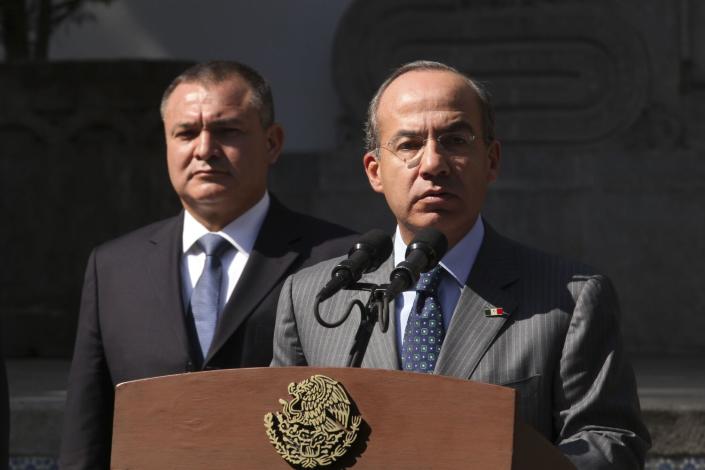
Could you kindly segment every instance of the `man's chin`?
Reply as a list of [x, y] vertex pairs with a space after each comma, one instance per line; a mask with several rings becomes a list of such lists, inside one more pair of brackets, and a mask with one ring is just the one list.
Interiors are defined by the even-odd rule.
[[414, 233], [422, 229], [430, 227], [440, 230], [447, 236], [451, 236], [460, 230], [462, 231], [467, 225], [468, 231], [472, 225], [470, 218], [466, 213], [460, 213], [456, 211], [451, 212], [439, 211], [427, 211], [429, 212], [419, 213], [408, 219], [407, 226], [413, 228]]
[[459, 217], [458, 211], [452, 209], [447, 207], [424, 207], [423, 210], [416, 211], [412, 215], [411, 219], [425, 226], [429, 224], [437, 224], [456, 219]]
[[413, 228], [415, 232], [425, 228], [432, 227], [443, 231], [443, 227], [448, 223], [448, 214], [440, 212], [425, 212], [422, 214], [418, 214], [410, 219], [407, 225]]
[[203, 185], [196, 190], [190, 192], [189, 198], [196, 203], [203, 204], [218, 204], [236, 198], [235, 192], [230, 187], [218, 184], [209, 184]]
[[195, 208], [201, 208], [208, 209], [209, 211], [233, 205], [238, 199], [231, 193], [225, 190], [212, 190], [193, 193], [181, 198], [185, 206]]

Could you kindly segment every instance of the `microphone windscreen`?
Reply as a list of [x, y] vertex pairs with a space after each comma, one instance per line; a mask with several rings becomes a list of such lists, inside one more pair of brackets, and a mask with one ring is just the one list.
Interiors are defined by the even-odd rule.
[[432, 265], [429, 269], [436, 265], [446, 253], [448, 246], [448, 242], [446, 236], [440, 231], [430, 226], [419, 231], [407, 248], [406, 255], [408, 256], [411, 251], [418, 249], [424, 251], [430, 259]]
[[411, 250], [413, 250], [420, 247], [415, 247], [416, 244], [423, 244], [431, 248], [435, 256], [439, 259], [441, 259], [448, 249], [448, 240], [444, 234], [439, 230], [432, 227], [426, 227], [426, 228], [419, 230], [407, 249], [407, 253]]
[[360, 249], [367, 251], [371, 257], [370, 265], [364, 272], [370, 272], [378, 269], [382, 262], [386, 260], [391, 255], [393, 248], [393, 244], [390, 236], [382, 230], [378, 229], [373, 229], [362, 235], [350, 250], [349, 255]]

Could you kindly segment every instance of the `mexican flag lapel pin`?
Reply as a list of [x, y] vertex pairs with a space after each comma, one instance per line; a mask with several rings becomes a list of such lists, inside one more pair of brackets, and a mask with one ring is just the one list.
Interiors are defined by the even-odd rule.
[[488, 308], [484, 310], [484, 313], [486, 317], [504, 317], [509, 315], [500, 307], [495, 307], [497, 308]]

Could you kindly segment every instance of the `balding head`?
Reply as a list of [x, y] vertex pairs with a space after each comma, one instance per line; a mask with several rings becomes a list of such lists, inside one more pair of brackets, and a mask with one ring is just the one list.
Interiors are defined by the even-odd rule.
[[370, 102], [365, 127], [365, 142], [367, 151], [371, 151], [380, 147], [378, 113], [380, 101], [384, 93], [395, 80], [404, 74], [415, 71], [444, 71], [458, 75], [476, 95], [482, 116], [481, 138], [489, 145], [495, 138], [495, 115], [487, 91], [477, 82], [450, 66], [439, 62], [420, 60], [405, 64], [395, 70], [381, 85]]

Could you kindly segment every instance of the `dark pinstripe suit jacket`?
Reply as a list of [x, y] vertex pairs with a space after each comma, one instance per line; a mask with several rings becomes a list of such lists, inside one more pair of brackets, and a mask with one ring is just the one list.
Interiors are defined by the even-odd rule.
[[[624, 356], [620, 339], [618, 303], [610, 280], [586, 267], [522, 246], [499, 235], [488, 226], [475, 264], [463, 289], [441, 350], [435, 373], [514, 387], [519, 393], [519, 416], [557, 445], [580, 469], [629, 469], [642, 467], [651, 440], [641, 420], [633, 373]], [[280, 296], [276, 321], [273, 365], [344, 366], [360, 317], [354, 314], [338, 329], [325, 329], [317, 323], [312, 313], [315, 294], [329, 278], [337, 259], [327, 261], [301, 271], [286, 280]], [[393, 322], [385, 335], [375, 328], [362, 367], [400, 369]], [[323, 318], [336, 319], [354, 297], [366, 300], [367, 294], [343, 291], [321, 305]], [[391, 257], [380, 269], [361, 280], [375, 283], [387, 283], [394, 262]], [[509, 317], [485, 317], [484, 309], [499, 306], [509, 313]]]

